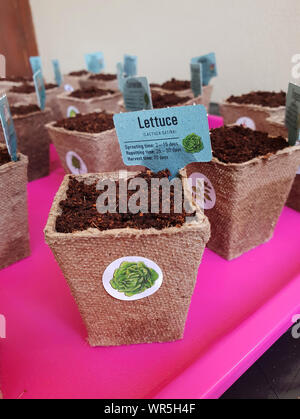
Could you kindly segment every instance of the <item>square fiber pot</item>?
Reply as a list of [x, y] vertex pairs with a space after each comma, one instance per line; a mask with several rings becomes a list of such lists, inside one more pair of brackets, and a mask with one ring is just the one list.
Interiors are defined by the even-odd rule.
[[64, 118], [70, 117], [70, 111], [74, 108], [79, 111], [76, 113], [86, 114], [94, 112], [96, 110], [105, 111], [111, 113], [119, 113], [120, 110], [119, 105], [120, 98], [122, 97], [122, 94], [116, 92], [115, 94], [87, 99], [81, 99], [73, 97], [68, 93], [64, 93], [58, 96], [58, 101], [60, 108], [61, 113]]
[[[30, 249], [28, 223], [27, 192], [27, 170], [28, 160], [26, 156], [18, 154], [19, 162], [11, 162], [4, 165], [0, 166], [0, 254], [0, 269], [7, 267], [29, 256], [30, 254]], [[0, 148], [6, 148], [0, 144]]]
[[285, 107], [283, 106], [275, 108], [265, 107], [257, 105], [252, 105], [223, 102], [220, 106], [220, 110], [221, 114], [224, 119], [224, 124], [227, 125], [235, 124], [242, 118], [247, 118], [248, 122], [245, 124], [250, 128], [269, 133], [272, 136], [277, 136], [281, 135], [287, 138], [287, 131], [280, 121], [284, 120], [285, 111]]
[[269, 156], [259, 157], [245, 163], [224, 163], [215, 158], [209, 163], [194, 163], [187, 166], [186, 170], [189, 177], [194, 172], [204, 174], [211, 182], [216, 194], [216, 203], [213, 209], [205, 210], [211, 224], [212, 233], [208, 247], [227, 260], [231, 260], [271, 239], [279, 217], [285, 204], [292, 186], [300, 161], [300, 145], [283, 149]]
[[[52, 140], [60, 159], [62, 166], [67, 174], [100, 173], [109, 172], [126, 169], [130, 171], [136, 170], [136, 167], [129, 167], [124, 164], [117, 136], [115, 129], [95, 134], [77, 132], [55, 127], [55, 122], [48, 124], [46, 127]], [[84, 168], [82, 172], [78, 172], [78, 170], [70, 165], [69, 155], [74, 155], [74, 152], [76, 157], [81, 159], [81, 167]]]
[[[27, 156], [29, 160], [28, 169], [28, 180], [32, 181], [49, 175], [49, 148], [50, 138], [45, 126], [49, 121], [51, 113], [50, 109], [45, 108], [45, 111], [34, 112], [26, 115], [18, 115], [13, 117], [16, 132], [18, 141], [18, 150], [23, 154]], [[5, 142], [3, 134], [1, 131], [0, 137], [0, 141], [4, 143]]]
[[68, 88], [70, 87], [74, 89], [75, 90], [77, 90], [81, 88], [80, 83], [80, 81], [85, 79], [89, 77], [90, 74], [86, 74], [88, 75], [78, 76], [65, 75], [64, 74], [63, 79], [64, 90], [69, 91]]
[[199, 103], [197, 101], [197, 104], [202, 104], [206, 107], [207, 111], [209, 108], [213, 91], [213, 86], [211, 85], [207, 85], [209, 86], [203, 86], [202, 89], [202, 95], [197, 98], [195, 98], [192, 90], [188, 89], [180, 91], [173, 91], [162, 89], [163, 88], [152, 87], [151, 90], [156, 91], [161, 94], [166, 93], [173, 93], [180, 97], [189, 97], [194, 100], [200, 98], [200, 99]]
[[[198, 268], [210, 233], [209, 220], [201, 213], [196, 221], [184, 224], [181, 228], [169, 228], [161, 231], [153, 229], [137, 230], [131, 228], [102, 231], [95, 229], [69, 234], [57, 233], [55, 229], [57, 217], [60, 213], [59, 203], [66, 197], [70, 176], [66, 176], [55, 198], [45, 230], [45, 238], [62, 270], [77, 304], [88, 331], [88, 339], [91, 346], [112, 346], [145, 343], [175, 341], [183, 337], [186, 320], [196, 281]], [[120, 258], [131, 256], [147, 258], [155, 262], [162, 269], [163, 279], [161, 288], [155, 293], [148, 297], [135, 301], [124, 301], [113, 298], [103, 287], [102, 276], [109, 265]], [[81, 176], [75, 178], [91, 182], [106, 178], [118, 180], [118, 173]]]
[[118, 81], [117, 79], [109, 81], [99, 80], [93, 80], [88, 77], [80, 80], [79, 85], [80, 83], [80, 88], [89, 88], [93, 87], [101, 89], [105, 89], [114, 90], [117, 92], [119, 91]]
[[291, 208], [299, 212], [300, 212], [300, 174], [298, 170], [298, 174], [297, 174], [294, 182], [286, 205]]

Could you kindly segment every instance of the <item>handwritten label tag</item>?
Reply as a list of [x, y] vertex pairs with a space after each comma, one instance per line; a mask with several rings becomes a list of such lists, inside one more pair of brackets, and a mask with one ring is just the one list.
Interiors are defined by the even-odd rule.
[[193, 58], [192, 57], [191, 64], [200, 63], [202, 64], [203, 80], [203, 85], [206, 86], [208, 85], [211, 79], [211, 78], [216, 77], [218, 73], [217, 72], [216, 57], [215, 53], [211, 53], [206, 55]]
[[286, 112], [285, 123], [288, 130], [289, 136], [289, 144], [292, 146], [296, 144], [296, 142], [300, 140], [300, 86], [290, 83], [289, 85], [286, 104]]
[[61, 86], [63, 81], [62, 73], [61, 73], [59, 61], [57, 59], [53, 59], [55, 60], [52, 60], [52, 63], [54, 71], [56, 83], [59, 86]]
[[100, 73], [104, 70], [105, 66], [104, 56], [102, 52], [96, 52], [98, 53], [86, 54], [85, 57], [86, 63], [88, 71], [95, 74], [99, 74]]
[[17, 137], [13, 121], [10, 110], [10, 109], [6, 94], [0, 98], [0, 117], [6, 143], [8, 151], [13, 161], [18, 161], [17, 154]]
[[44, 110], [45, 109], [46, 101], [46, 91], [43, 77], [41, 72], [40, 70], [35, 73], [33, 78], [39, 106], [41, 110]]
[[126, 109], [129, 113], [131, 111], [148, 110], [153, 108], [152, 104], [152, 100], [150, 88], [148, 81], [146, 77], [131, 77], [124, 80], [123, 91], [124, 101]]
[[117, 72], [118, 86], [120, 91], [123, 92], [124, 86], [125, 81], [124, 72], [123, 64], [120, 62], [118, 63], [117, 64]]
[[133, 77], [137, 75], [137, 56], [133, 56], [125, 54], [124, 57], [124, 72], [127, 77]]
[[208, 122], [207, 112], [204, 106], [200, 105], [188, 106], [119, 114], [114, 115], [114, 121], [124, 162], [128, 166], [140, 165], [145, 166], [155, 172], [168, 168], [174, 178], [181, 168], [193, 162], [208, 162], [212, 160], [212, 153]]
[[202, 95], [203, 76], [202, 75], [202, 64], [200, 63], [191, 63], [190, 68], [191, 66], [191, 88], [193, 92], [195, 97]]
[[38, 56], [34, 57], [30, 57], [30, 62], [33, 74], [34, 74], [40, 70], [42, 73], [42, 65], [41, 58]]

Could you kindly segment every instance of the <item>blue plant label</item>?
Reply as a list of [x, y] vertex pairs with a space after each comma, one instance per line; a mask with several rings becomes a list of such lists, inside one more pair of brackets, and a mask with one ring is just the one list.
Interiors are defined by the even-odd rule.
[[0, 98], [0, 114], [1, 124], [3, 129], [5, 140], [9, 154], [10, 154], [12, 161], [18, 161], [17, 154], [17, 137], [9, 105], [6, 94]]
[[104, 56], [102, 52], [96, 52], [98, 53], [86, 54], [85, 57], [86, 63], [88, 71], [95, 74], [99, 74], [100, 73], [104, 70], [105, 66]]
[[286, 112], [285, 123], [288, 130], [289, 142], [291, 146], [295, 145], [297, 141], [300, 141], [300, 86], [290, 83], [289, 85], [286, 104]]
[[217, 76], [218, 75], [217, 70], [216, 57], [215, 53], [211, 53], [206, 55], [193, 58], [192, 57], [191, 64], [200, 63], [202, 64], [203, 80], [203, 85], [206, 86], [208, 85], [211, 79], [212, 78]]
[[137, 56], [133, 56], [125, 54], [124, 57], [124, 72], [127, 77], [133, 77], [137, 75]]
[[33, 78], [38, 101], [38, 104], [41, 110], [43, 110], [45, 109], [46, 101], [46, 91], [43, 77], [41, 72], [40, 70], [35, 73]]
[[34, 57], [30, 57], [30, 62], [33, 74], [34, 74], [40, 70], [42, 73], [42, 65], [41, 58], [38, 56]]
[[62, 85], [63, 80], [62, 73], [61, 73], [59, 61], [56, 59], [54, 60], [52, 60], [53, 69], [54, 69], [55, 80], [57, 85], [60, 86]]
[[191, 66], [191, 88], [195, 97], [202, 95], [203, 76], [202, 73], [202, 64], [200, 63], [191, 63], [190, 68]]
[[203, 105], [196, 105], [180, 107], [159, 109], [154, 110], [117, 114], [114, 117], [114, 121], [124, 162], [128, 166], [142, 165], [155, 172], [168, 168], [170, 170], [172, 177], [176, 176], [180, 169], [193, 162], [208, 162], [212, 160], [212, 153], [208, 121], [207, 112]]
[[123, 92], [124, 86], [125, 81], [124, 72], [123, 64], [120, 62], [118, 63], [117, 64], [117, 72], [118, 86], [120, 91]]
[[148, 81], [146, 77], [128, 77], [130, 78], [125, 78], [123, 88], [123, 94], [125, 106], [127, 111], [129, 112], [143, 110], [148, 110], [153, 108], [152, 104], [152, 100], [150, 88]]

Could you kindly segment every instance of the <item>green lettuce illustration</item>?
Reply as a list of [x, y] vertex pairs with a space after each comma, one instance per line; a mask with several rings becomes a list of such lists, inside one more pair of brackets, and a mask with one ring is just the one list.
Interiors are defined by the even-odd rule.
[[136, 262], [123, 262], [118, 269], [116, 269], [114, 273], [113, 278], [110, 282], [111, 286], [116, 290], [120, 292], [125, 294], [125, 296], [130, 297], [142, 293], [148, 289], [152, 288], [160, 275], [153, 269], [149, 268], [142, 262], [134, 263]]
[[81, 169], [81, 165], [79, 159], [77, 157], [73, 156], [72, 159], [72, 163], [73, 167], [79, 170]]
[[189, 153], [197, 153], [203, 150], [204, 149], [204, 145], [202, 141], [201, 137], [193, 133], [189, 135], [183, 140], [183, 146], [186, 152]]
[[77, 114], [75, 110], [71, 110], [69, 116], [71, 118], [73, 118], [77, 116]]

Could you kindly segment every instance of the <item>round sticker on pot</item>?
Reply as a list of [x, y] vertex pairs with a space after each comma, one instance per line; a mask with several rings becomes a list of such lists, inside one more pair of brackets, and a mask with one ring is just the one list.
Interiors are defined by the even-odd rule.
[[86, 165], [80, 156], [76, 153], [72, 151], [69, 151], [66, 156], [66, 162], [68, 167], [72, 174], [76, 175], [89, 173]]
[[246, 128], [249, 128], [253, 130], [256, 130], [256, 125], [254, 121], [250, 118], [246, 117], [241, 117], [236, 121], [235, 125], [241, 125]]
[[68, 106], [67, 112], [67, 116], [68, 118], [73, 117], [74, 117], [81, 112], [76, 108], [77, 107], [71, 106], [69, 108]]
[[73, 86], [69, 85], [71, 84], [66, 84], [65, 83], [64, 88], [65, 91], [70, 93], [74, 92], [74, 90]]
[[104, 288], [113, 298], [125, 301], [133, 301], [142, 299], [151, 296], [159, 290], [163, 281], [163, 274], [159, 266], [154, 262], [148, 259], [141, 257], [125, 257], [114, 261], [106, 268], [102, 279]]
[[203, 174], [195, 172], [191, 175], [188, 182], [190, 188], [192, 192], [192, 196], [195, 203], [202, 209], [207, 210], [214, 208], [216, 201], [216, 195], [215, 190], [210, 180]]

